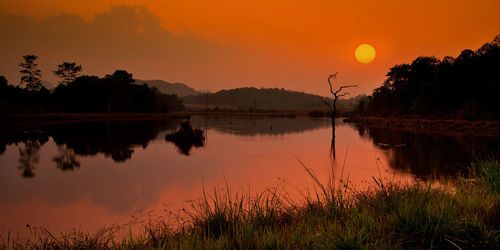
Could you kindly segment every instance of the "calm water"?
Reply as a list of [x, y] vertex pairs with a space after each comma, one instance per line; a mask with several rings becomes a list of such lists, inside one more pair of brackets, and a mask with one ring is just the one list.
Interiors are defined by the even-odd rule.
[[[174, 144], [165, 140], [165, 134], [175, 131], [181, 120], [159, 121], [67, 123], [63, 124], [2, 126], [0, 132], [0, 232], [4, 237], [7, 231], [26, 232], [26, 224], [43, 226], [53, 231], [66, 231], [76, 227], [88, 232], [113, 224], [127, 223], [137, 217], [137, 213], [161, 215], [187, 207], [187, 201], [200, 198], [204, 184], [207, 189], [225, 186], [227, 181], [235, 192], [258, 192], [268, 187], [278, 187], [285, 192], [307, 192], [313, 190], [312, 180], [300, 165], [298, 159], [310, 168], [325, 182], [330, 178], [332, 166], [337, 180], [342, 172], [358, 190], [374, 184], [372, 176], [398, 181], [424, 180], [446, 184], [476, 155], [485, 152], [499, 152], [500, 138], [430, 134], [419, 134], [383, 129], [372, 129], [341, 123], [337, 123], [334, 152], [336, 157], [332, 158], [332, 132], [329, 119], [314, 119], [305, 117], [287, 118], [211, 118], [207, 121], [200, 117], [191, 119], [195, 127], [208, 128], [207, 140], [204, 146], [181, 149]], [[140, 217], [139, 222], [147, 217]]]

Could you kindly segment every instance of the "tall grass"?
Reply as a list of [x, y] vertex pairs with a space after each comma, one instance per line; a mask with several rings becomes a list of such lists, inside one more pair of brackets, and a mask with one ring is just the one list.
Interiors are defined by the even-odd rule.
[[317, 191], [312, 195], [304, 195], [303, 199], [298, 201], [278, 188], [272, 188], [254, 195], [232, 192], [229, 183], [223, 188], [214, 189], [210, 192], [203, 192], [203, 198], [191, 203], [192, 209], [185, 212], [185, 216], [177, 218], [177, 225], [168, 223], [162, 219], [145, 224], [142, 235], [117, 239], [112, 228], [93, 234], [78, 233], [55, 236], [45, 231], [35, 240], [3, 239], [0, 248], [80, 249], [85, 248], [142, 248], [189, 249], [250, 248], [254, 249], [285, 248], [327, 248], [350, 249], [395, 248], [446, 248], [453, 249], [476, 248], [493, 249], [500, 248], [500, 200], [499, 183], [500, 163], [493, 159], [483, 159], [472, 164], [468, 175], [457, 178], [454, 190], [433, 187], [429, 184], [409, 183], [387, 183], [374, 177], [375, 186], [367, 191], [358, 192], [349, 189], [347, 181], [334, 185], [333, 180], [323, 185], [310, 169], [303, 165], [306, 171], [317, 185]]

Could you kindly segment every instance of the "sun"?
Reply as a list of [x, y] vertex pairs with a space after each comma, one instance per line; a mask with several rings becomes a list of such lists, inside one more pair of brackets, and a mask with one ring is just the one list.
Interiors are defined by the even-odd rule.
[[360, 63], [367, 64], [371, 62], [375, 59], [376, 55], [376, 53], [374, 47], [369, 44], [362, 44], [358, 46], [355, 51], [355, 57]]

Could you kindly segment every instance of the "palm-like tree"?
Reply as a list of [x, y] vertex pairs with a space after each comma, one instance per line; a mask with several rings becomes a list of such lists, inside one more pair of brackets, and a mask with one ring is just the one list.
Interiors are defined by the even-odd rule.
[[58, 83], [63, 84], [67, 84], [74, 81], [79, 75], [82, 70], [82, 66], [78, 65], [74, 62], [64, 62], [61, 64], [57, 65], [57, 70], [53, 71], [54, 74], [62, 78], [62, 80]]
[[22, 75], [23, 74], [20, 81], [20, 85], [26, 84], [26, 89], [30, 91], [35, 91], [39, 90], [42, 86], [41, 80], [40, 79], [41, 75], [41, 71], [42, 70], [38, 69], [38, 64], [35, 63], [35, 61], [38, 57], [38, 56], [30, 54], [23, 56], [24, 62], [20, 63], [19, 66], [23, 68], [23, 69], [19, 71]]

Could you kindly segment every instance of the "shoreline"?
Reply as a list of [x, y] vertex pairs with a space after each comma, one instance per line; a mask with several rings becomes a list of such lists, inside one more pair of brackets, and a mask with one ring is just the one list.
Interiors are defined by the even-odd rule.
[[49, 123], [56, 122], [56, 123], [73, 122], [110, 121], [136, 121], [157, 120], [178, 119], [189, 118], [189, 115], [179, 114], [175, 113], [161, 114], [137, 113], [113, 113], [109, 114], [103, 113], [38, 113], [36, 114], [18, 114], [0, 115], [0, 123], [8, 124], [13, 123], [15, 124], [20, 123]]
[[[232, 112], [216, 111], [210, 111], [208, 112], [196, 110], [197, 111], [180, 111], [168, 113], [46, 113], [24, 114], [0, 114], [0, 123], [9, 124], [9, 123], [54, 122], [77, 122], [100, 121], [138, 121], [157, 120], [180, 119], [188, 119], [192, 116], [229, 117], [270, 117], [293, 118], [300, 116], [308, 116], [308, 111], [264, 111], [246, 112], [236, 111]], [[464, 134], [480, 136], [489, 136], [500, 137], [500, 121], [488, 121], [484, 120], [474, 121], [442, 119], [410, 118], [386, 118], [367, 116], [363, 117], [357, 116], [352, 117], [339, 117], [336, 119], [342, 119], [344, 123], [355, 123], [364, 125], [370, 127], [402, 130], [414, 132], [433, 133], [456, 134]]]
[[459, 134], [466, 134], [478, 136], [489, 136], [500, 137], [500, 121], [488, 121], [482, 120], [478, 121], [456, 120], [442, 119], [444, 120], [436, 119], [412, 118], [392, 118], [370, 117], [372, 116], [362, 117], [350, 117], [343, 120], [346, 123], [358, 123], [369, 127], [380, 128], [395, 129], [415, 132], [436, 133]]
[[216, 112], [210, 111], [207, 113], [204, 111], [176, 111], [178, 112], [164, 113], [36, 113], [14, 114], [0, 114], [0, 122], [8, 123], [13, 122], [41, 122], [56, 121], [60, 122], [65, 121], [79, 122], [77, 121], [110, 120], [121, 120], [125, 121], [130, 120], [154, 120], [177, 119], [188, 119], [192, 116], [256, 116], [279, 117], [284, 117], [307, 116], [307, 112], [299, 111], [273, 111], [241, 112], [237, 111], [233, 112]]

